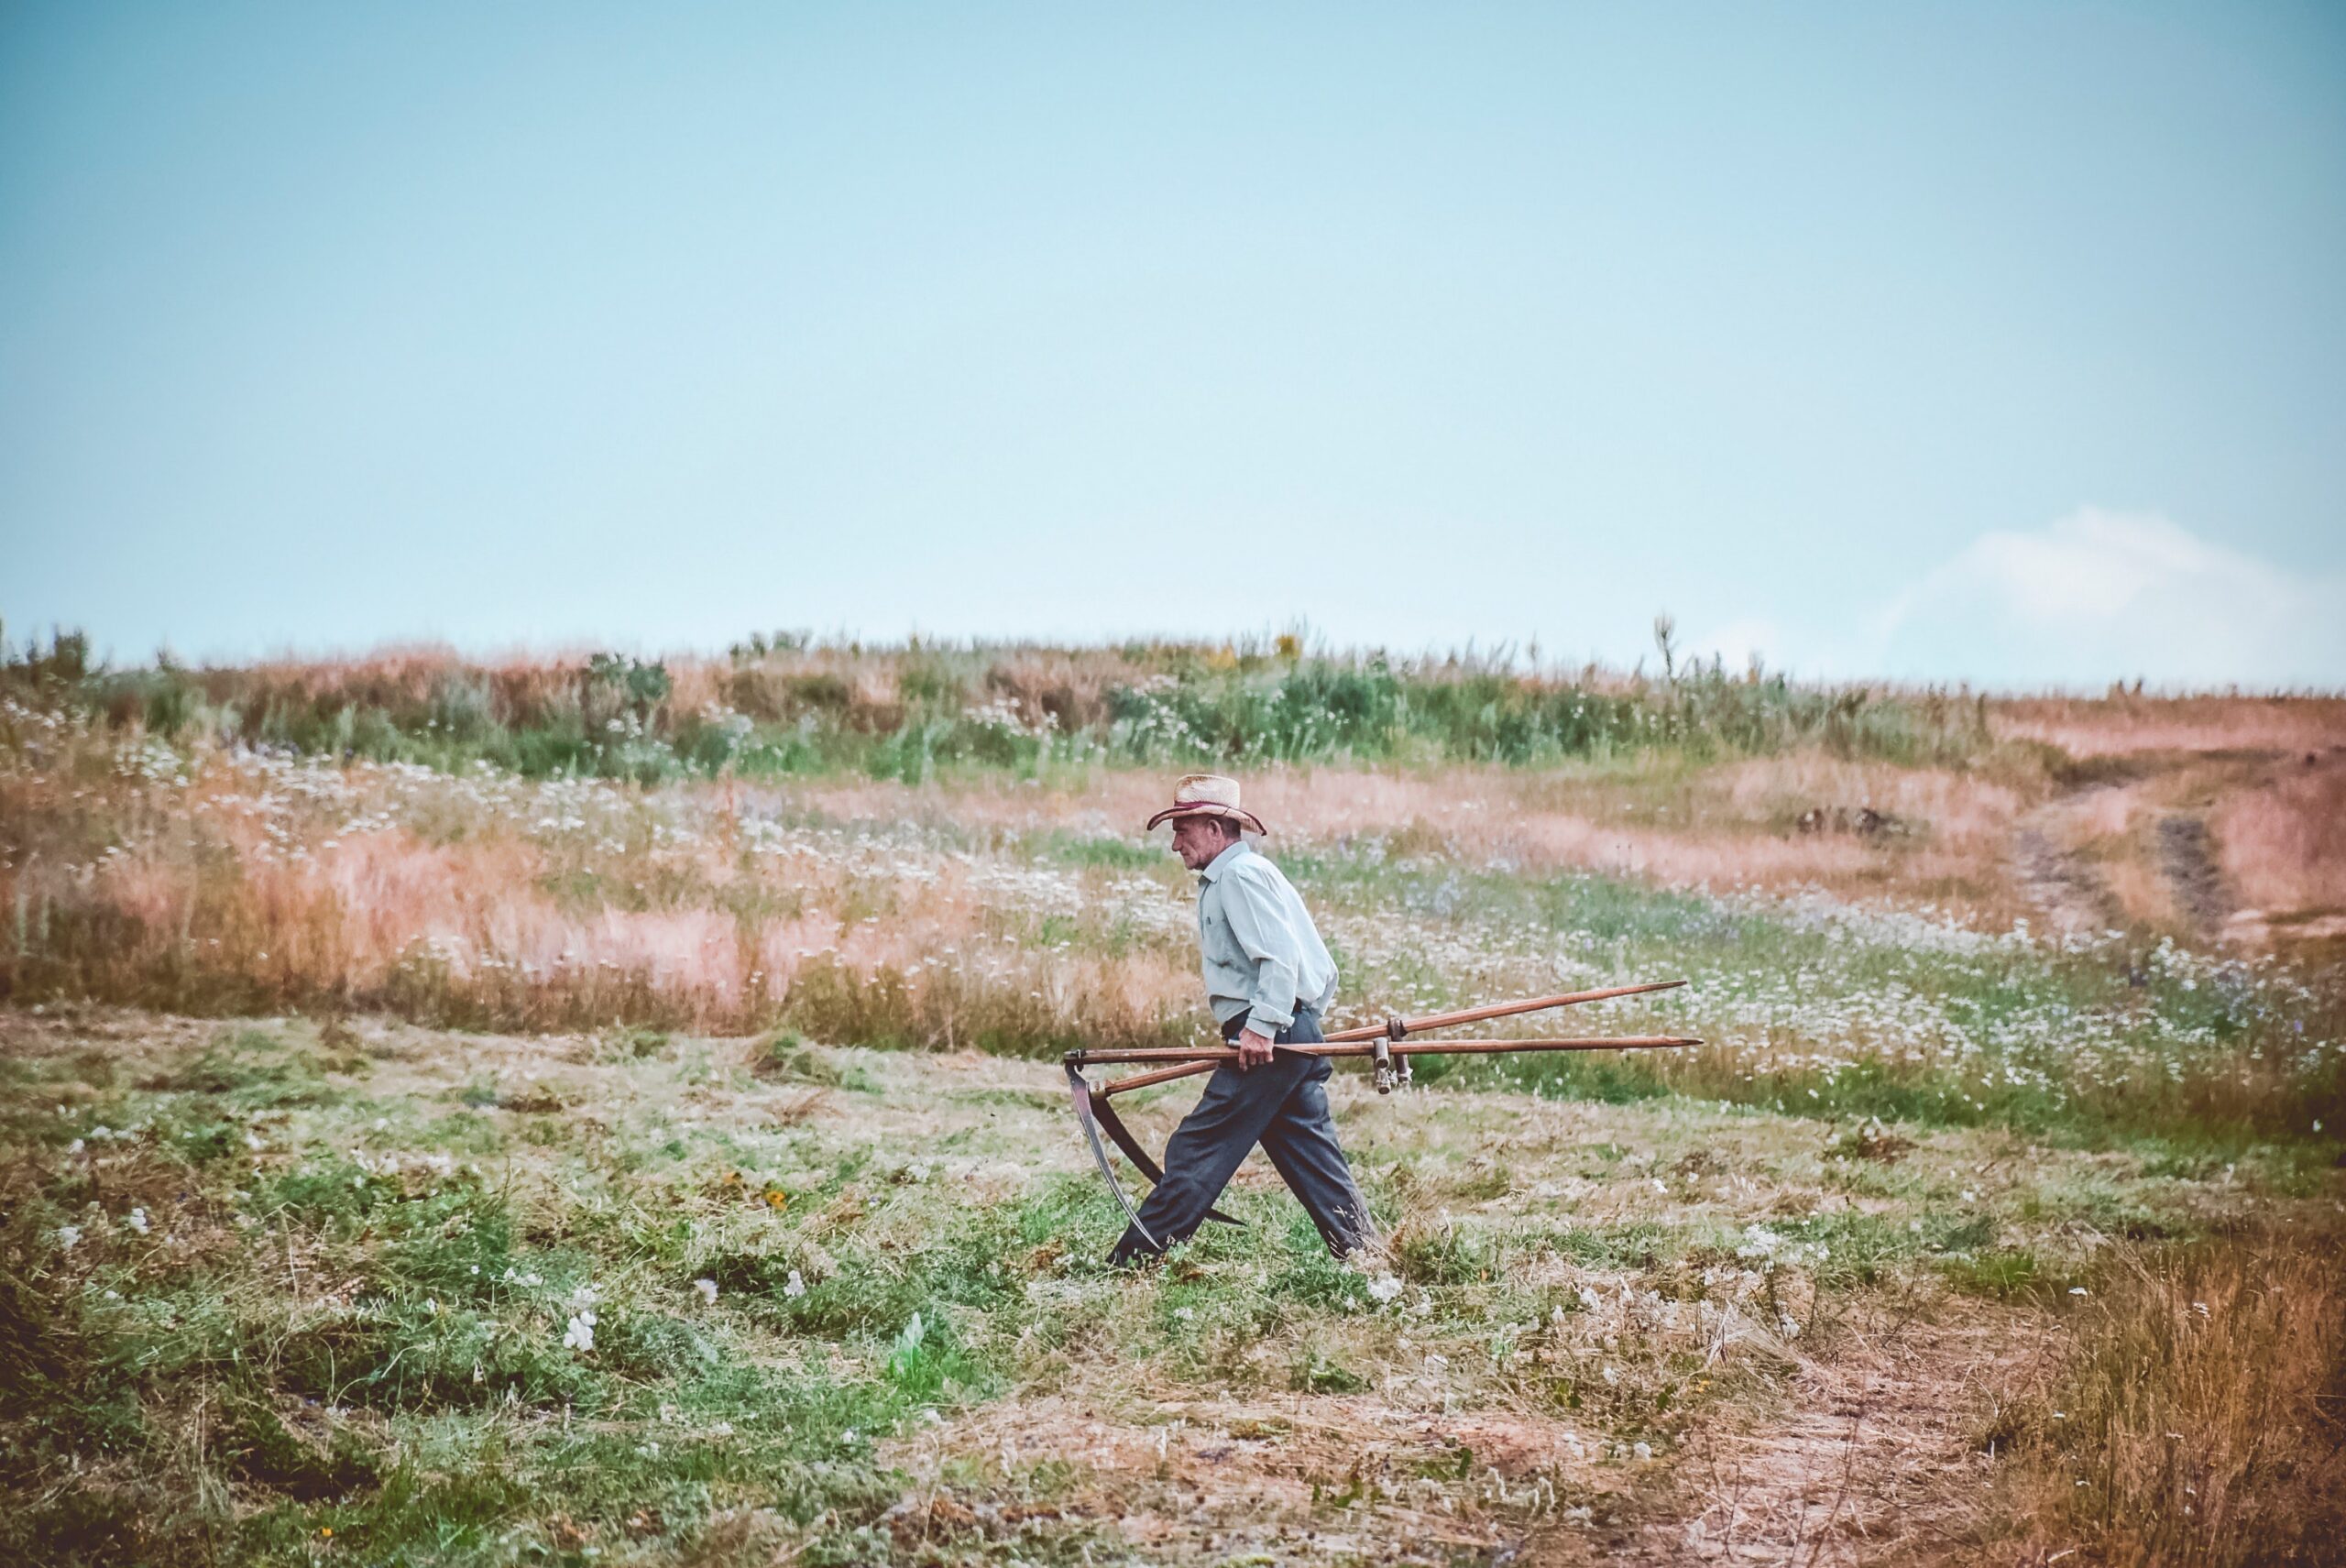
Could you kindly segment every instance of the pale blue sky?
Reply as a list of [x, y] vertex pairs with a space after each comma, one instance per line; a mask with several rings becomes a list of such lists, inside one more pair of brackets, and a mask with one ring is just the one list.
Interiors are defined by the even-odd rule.
[[1661, 608], [1698, 644], [1762, 649], [1798, 670], [2034, 684], [2111, 679], [2346, 685], [2346, 10], [2316, 5], [1006, 6], [16, 5], [0, 11], [0, 604], [12, 639], [62, 620], [126, 658], [360, 647], [386, 639], [717, 648], [754, 627], [1080, 639], [1313, 627], [1333, 641], [1407, 648], [1535, 638], [1553, 656], [1636, 659]]

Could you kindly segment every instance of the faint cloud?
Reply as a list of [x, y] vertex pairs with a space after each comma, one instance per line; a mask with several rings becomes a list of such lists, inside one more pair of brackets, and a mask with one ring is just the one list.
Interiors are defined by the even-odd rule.
[[2346, 687], [2346, 576], [2298, 573], [2203, 539], [2161, 515], [2084, 509], [2039, 531], [1986, 533], [1895, 598], [1873, 618], [1867, 638], [1871, 671], [1892, 677], [2023, 687], [2094, 685], [2139, 677], [2162, 686]]

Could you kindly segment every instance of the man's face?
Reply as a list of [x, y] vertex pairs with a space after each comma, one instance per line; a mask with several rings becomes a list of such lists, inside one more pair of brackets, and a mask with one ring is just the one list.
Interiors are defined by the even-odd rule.
[[1224, 833], [1222, 819], [1208, 816], [1189, 816], [1174, 819], [1173, 850], [1190, 872], [1202, 872], [1232, 841]]

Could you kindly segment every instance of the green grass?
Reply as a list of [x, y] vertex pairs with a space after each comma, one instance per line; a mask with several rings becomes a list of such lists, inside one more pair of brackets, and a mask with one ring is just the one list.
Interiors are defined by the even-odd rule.
[[[649, 1214], [519, 1212], [508, 1179], [431, 1155], [390, 1162], [333, 1145], [403, 1105], [283, 1091], [293, 1045], [249, 1028], [227, 1033], [139, 1092], [106, 1100], [106, 1112], [137, 1131], [132, 1169], [93, 1185], [69, 1166], [17, 1211], [0, 1307], [0, 1342], [26, 1348], [4, 1363], [13, 1407], [36, 1414], [9, 1431], [11, 1474], [41, 1474], [71, 1454], [119, 1453], [145, 1469], [173, 1461], [191, 1404], [222, 1411], [204, 1464], [221, 1480], [285, 1499], [256, 1509], [181, 1502], [171, 1531], [237, 1561], [297, 1556], [332, 1533], [338, 1549], [432, 1561], [507, 1561], [515, 1509], [555, 1509], [577, 1526], [619, 1533], [641, 1512], [682, 1541], [721, 1497], [753, 1494], [795, 1523], [865, 1507], [886, 1487], [870, 1445], [919, 1410], [983, 1398], [994, 1377], [956, 1338], [955, 1303], [1003, 1295], [986, 1266], [1028, 1218], [1014, 1212], [961, 1233], [909, 1276], [854, 1267], [860, 1254], [799, 1297], [694, 1238], [697, 1223], [651, 1224]], [[70, 1485], [60, 1498], [12, 1519], [13, 1549], [68, 1559], [161, 1550], [148, 1491]], [[292, 1156], [181, 1168], [176, 1126], [192, 1120], [277, 1126], [291, 1105], [317, 1121]], [[605, 1281], [591, 1353], [558, 1343], [559, 1324], [596, 1280]], [[450, 1474], [423, 1460], [454, 1445], [495, 1475]], [[110, 1217], [61, 1254], [55, 1237], [93, 1206]], [[274, 1288], [278, 1268], [305, 1272], [331, 1304]], [[695, 1312], [701, 1267], [723, 1280], [723, 1310]], [[572, 1181], [597, 1162], [567, 1135], [555, 1146]], [[137, 1207], [147, 1235], [126, 1228], [119, 1183], [157, 1195]], [[183, 1260], [161, 1238], [166, 1227], [214, 1232]], [[427, 1141], [477, 1146], [467, 1118], [448, 1118]], [[321, 1411], [331, 1434], [288, 1428], [285, 1409]], [[79, 1286], [57, 1266], [105, 1257]], [[652, 1052], [608, 1055], [621, 1072], [649, 1062]], [[765, 1347], [778, 1332], [797, 1350], [778, 1363]], [[49, 1093], [93, 1087], [43, 1074]]]
[[[2190, 1238], [2220, 1204], [2335, 1181], [2291, 1151], [2249, 1146], [2226, 1162], [2154, 1139], [2120, 1157], [2038, 1146], [1990, 1179], [2000, 1133], [1913, 1126], [1900, 1135], [1685, 1097], [1580, 1102], [1560, 1140], [1513, 1134], [1522, 1097], [1466, 1092], [1348, 1101], [1346, 1131], [1391, 1254], [1366, 1274], [1335, 1263], [1284, 1195], [1247, 1187], [1229, 1198], [1246, 1227], [1210, 1226], [1167, 1267], [1125, 1277], [1100, 1259], [1121, 1218], [1073, 1146], [1043, 1064], [937, 1079], [922, 1059], [777, 1038], [733, 1045], [620, 1030], [547, 1047], [359, 1028], [231, 1025], [129, 1051], [19, 1050], [7, 1055], [0, 1157], [16, 1174], [0, 1252], [1, 1551], [55, 1563], [311, 1562], [321, 1551], [411, 1564], [754, 1558], [781, 1547], [811, 1561], [986, 1561], [1014, 1537], [1029, 1561], [1118, 1559], [1113, 1528], [1061, 1504], [1096, 1486], [1080, 1447], [1022, 1467], [986, 1458], [990, 1411], [1060, 1395], [1111, 1411], [1183, 1389], [1192, 1397], [1359, 1401], [1429, 1387], [1548, 1412], [1600, 1453], [1673, 1453], [1722, 1400], [1761, 1399], [1790, 1365], [1751, 1343], [1723, 1364], [1703, 1347], [1722, 1312], [1824, 1345], [1856, 1302], [1937, 1282], [1986, 1303], [2064, 1302], [2084, 1235]], [[937, 1464], [960, 1497], [1052, 1515], [1007, 1537], [964, 1508], [904, 1548], [899, 1506], [926, 1433], [955, 1434]], [[1452, 1446], [1416, 1461], [1417, 1480], [1495, 1509]], [[1380, 1482], [1328, 1471], [1315, 1484], [1330, 1518], [1378, 1505]], [[1524, 1195], [1578, 1181], [1611, 1219]], [[591, 1351], [563, 1343], [572, 1318], [594, 1311]], [[830, 1097], [811, 1119], [775, 1116], [811, 1090]]]

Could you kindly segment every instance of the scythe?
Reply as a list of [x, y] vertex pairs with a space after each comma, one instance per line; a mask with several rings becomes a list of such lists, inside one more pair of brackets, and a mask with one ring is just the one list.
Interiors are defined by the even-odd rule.
[[[1677, 980], [1606, 988], [1493, 1004], [1408, 1020], [1396, 1017], [1330, 1035], [1321, 1042], [1280, 1046], [1279, 1050], [1333, 1058], [1369, 1057], [1376, 1066], [1376, 1086], [1381, 1094], [1409, 1080], [1408, 1058], [1416, 1056], [1682, 1047], [1704, 1043], [1698, 1038], [1677, 1036], [1419, 1040], [1410, 1037], [1422, 1032], [1573, 1004], [1673, 989], [1687, 982]], [[1069, 1051], [1063, 1058], [1076, 1117], [1098, 1168], [1134, 1228], [1152, 1247], [1157, 1245], [1115, 1174], [1102, 1136], [1103, 1131], [1152, 1186], [1163, 1182], [1163, 1172], [1112, 1108], [1109, 1098], [1118, 1093], [1205, 1072], [1239, 1058], [1233, 1047], [1171, 1047]], [[1114, 1063], [1165, 1064], [1096, 1085], [1084, 1077], [1085, 1066]], [[1242, 1223], [1216, 1208], [1206, 1217], [1227, 1224]]]

